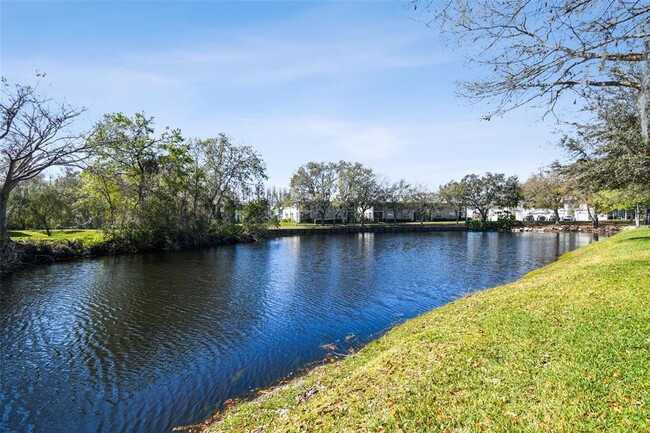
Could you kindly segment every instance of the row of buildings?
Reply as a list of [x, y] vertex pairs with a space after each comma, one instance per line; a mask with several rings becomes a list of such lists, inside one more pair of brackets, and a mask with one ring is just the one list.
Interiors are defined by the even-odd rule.
[[[506, 212], [512, 213], [517, 221], [555, 221], [556, 217], [552, 209], [531, 209], [520, 206], [513, 209], [494, 209], [489, 211], [488, 220], [495, 220]], [[441, 221], [456, 220], [457, 216], [455, 210], [451, 208], [433, 209], [427, 211], [422, 215], [413, 209], [407, 208], [399, 212], [396, 219], [401, 222], [416, 221]], [[584, 203], [578, 206], [565, 205], [559, 212], [560, 221], [591, 221], [590, 213], [594, 213], [594, 209], [588, 209]], [[313, 211], [309, 212], [301, 211], [295, 206], [282, 208], [281, 214], [277, 216], [286, 221], [299, 222], [312, 222], [321, 220], [321, 215]], [[387, 206], [377, 205], [364, 212], [364, 220], [368, 222], [394, 222], [394, 212]], [[342, 212], [329, 208], [324, 217], [325, 221], [343, 223], [345, 218], [349, 222], [356, 221], [358, 212]], [[598, 214], [598, 220], [617, 219], [633, 219], [633, 214], [624, 211], [611, 214]], [[476, 219], [480, 218], [479, 212], [469, 209], [465, 209], [460, 212], [459, 219], [463, 221], [467, 218]]]

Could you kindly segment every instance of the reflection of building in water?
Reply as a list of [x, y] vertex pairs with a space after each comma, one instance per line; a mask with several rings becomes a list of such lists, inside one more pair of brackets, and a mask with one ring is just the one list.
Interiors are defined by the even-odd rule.
[[375, 238], [374, 233], [357, 233], [357, 237], [359, 245], [364, 253], [365, 257], [369, 251], [371, 254], [374, 248], [374, 244]]
[[297, 261], [300, 256], [301, 242], [301, 236], [290, 236], [292, 237], [287, 237], [285, 243], [286, 247], [284, 252], [287, 256], [283, 259], [290, 259], [289, 262], [293, 263]]

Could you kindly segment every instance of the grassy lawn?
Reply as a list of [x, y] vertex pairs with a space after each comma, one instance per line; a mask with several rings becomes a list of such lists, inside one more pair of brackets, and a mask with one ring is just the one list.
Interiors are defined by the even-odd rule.
[[280, 228], [299, 228], [314, 227], [318, 226], [316, 224], [308, 223], [298, 223], [290, 221], [282, 221], [278, 224]]
[[514, 283], [473, 294], [407, 322], [345, 360], [320, 367], [286, 385], [261, 393], [257, 400], [236, 404], [207, 429], [212, 432], [476, 432], [574, 432], [579, 431], [650, 432], [650, 229], [630, 230], [565, 255], [559, 261], [529, 274]]
[[51, 230], [51, 236], [48, 237], [45, 231], [33, 231], [21, 230], [11, 231], [9, 232], [11, 240], [23, 240], [27, 239], [34, 240], [42, 240], [46, 241], [53, 240], [59, 240], [80, 239], [85, 240], [93, 238], [103, 238], [103, 233], [99, 230], [78, 230]]

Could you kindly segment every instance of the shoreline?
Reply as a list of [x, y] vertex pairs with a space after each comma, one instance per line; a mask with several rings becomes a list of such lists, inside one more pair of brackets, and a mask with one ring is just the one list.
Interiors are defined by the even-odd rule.
[[269, 237], [278, 237], [308, 235], [337, 234], [378, 233], [394, 233], [417, 232], [448, 232], [467, 231], [466, 224], [400, 224], [396, 225], [380, 224], [370, 224], [362, 226], [356, 225], [331, 225], [302, 227], [268, 228]]
[[[472, 294], [403, 323], [354, 354], [334, 363], [314, 367], [268, 389], [258, 390], [254, 398], [229, 402], [226, 408], [198, 425], [178, 427], [173, 431], [201, 432], [290, 431], [301, 425], [300, 431], [387, 430], [422, 431], [430, 428], [503, 431], [545, 430], [558, 431], [584, 430], [599, 431], [611, 422], [628, 422], [628, 431], [650, 427], [639, 415], [645, 409], [639, 403], [650, 398], [650, 383], [639, 382], [633, 371], [645, 371], [650, 366], [644, 334], [638, 326], [647, 327], [648, 312], [639, 307], [639, 299], [649, 296], [642, 283], [649, 274], [650, 248], [645, 245], [650, 238], [650, 230], [646, 228], [624, 233], [566, 254], [556, 261], [524, 276], [515, 282]], [[613, 386], [619, 386], [616, 395], [629, 396], [619, 402], [603, 401], [601, 393]], [[640, 353], [634, 357], [600, 359], [595, 353]], [[586, 419], [581, 413], [567, 409], [578, 406], [601, 415], [599, 419]], [[604, 328], [612, 326], [611, 337], [598, 337]], [[541, 407], [535, 401], [544, 395], [549, 400]], [[636, 261], [629, 260], [630, 248], [636, 252]], [[503, 397], [517, 405], [503, 403]]]
[[[189, 244], [172, 243], [156, 248], [141, 248], [130, 246], [120, 246], [109, 240], [88, 246], [78, 239], [56, 240], [27, 240], [13, 241], [0, 252], [3, 256], [0, 276], [6, 276], [37, 267], [63, 262], [93, 259], [104, 257], [168, 251], [183, 251], [257, 241], [249, 238], [244, 239], [236, 236], [226, 237], [215, 236], [202, 239]], [[388, 233], [465, 232], [469, 231], [464, 223], [430, 224], [408, 223], [395, 225], [384, 223], [363, 225], [336, 225], [269, 228], [262, 240], [292, 236], [319, 235], [333, 235], [367, 233]], [[513, 232], [561, 233], [573, 232], [614, 234], [633, 226], [619, 223], [602, 223], [598, 229], [594, 229], [589, 223], [581, 224], [572, 224], [556, 225], [526, 225], [507, 230]], [[21, 255], [20, 261], [6, 259], [11, 255]]]
[[12, 275], [18, 272], [23, 272], [34, 268], [58, 263], [85, 260], [90, 260], [107, 257], [141, 254], [170, 251], [183, 251], [227, 245], [253, 242], [253, 240], [234, 237], [216, 237], [207, 239], [191, 244], [183, 244], [175, 243], [159, 248], [150, 247], [144, 248], [129, 246], [120, 246], [109, 240], [88, 246], [78, 239], [56, 240], [31, 240], [13, 241], [4, 247], [0, 254], [8, 256], [13, 255], [14, 259], [6, 260], [3, 256], [2, 267], [0, 271], [0, 277]]

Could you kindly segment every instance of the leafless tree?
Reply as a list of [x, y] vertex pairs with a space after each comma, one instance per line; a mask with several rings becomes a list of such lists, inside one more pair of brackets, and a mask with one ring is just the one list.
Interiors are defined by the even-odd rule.
[[650, 101], [650, 5], [647, 1], [629, 0], [412, 0], [415, 10], [424, 11], [424, 20], [429, 25], [439, 25], [444, 35], [449, 35], [463, 47], [469, 47], [468, 56], [470, 62], [483, 66], [486, 76], [481, 79], [460, 83], [460, 94], [473, 99], [494, 101], [497, 105], [485, 118], [540, 100], [551, 113], [562, 95], [573, 94], [573, 98], [587, 98], [613, 87], [633, 89], [637, 95], [638, 111], [645, 140], [648, 141], [648, 120]]
[[0, 235], [0, 244], [8, 242], [7, 219], [7, 203], [10, 193], [19, 183], [35, 177], [49, 167], [74, 164], [82, 158], [87, 145], [80, 135], [73, 132], [68, 128], [85, 109], [72, 107], [65, 102], [57, 103], [51, 99], [38, 93], [37, 88], [27, 85], [11, 84], [3, 77], [0, 84], [0, 172]]

